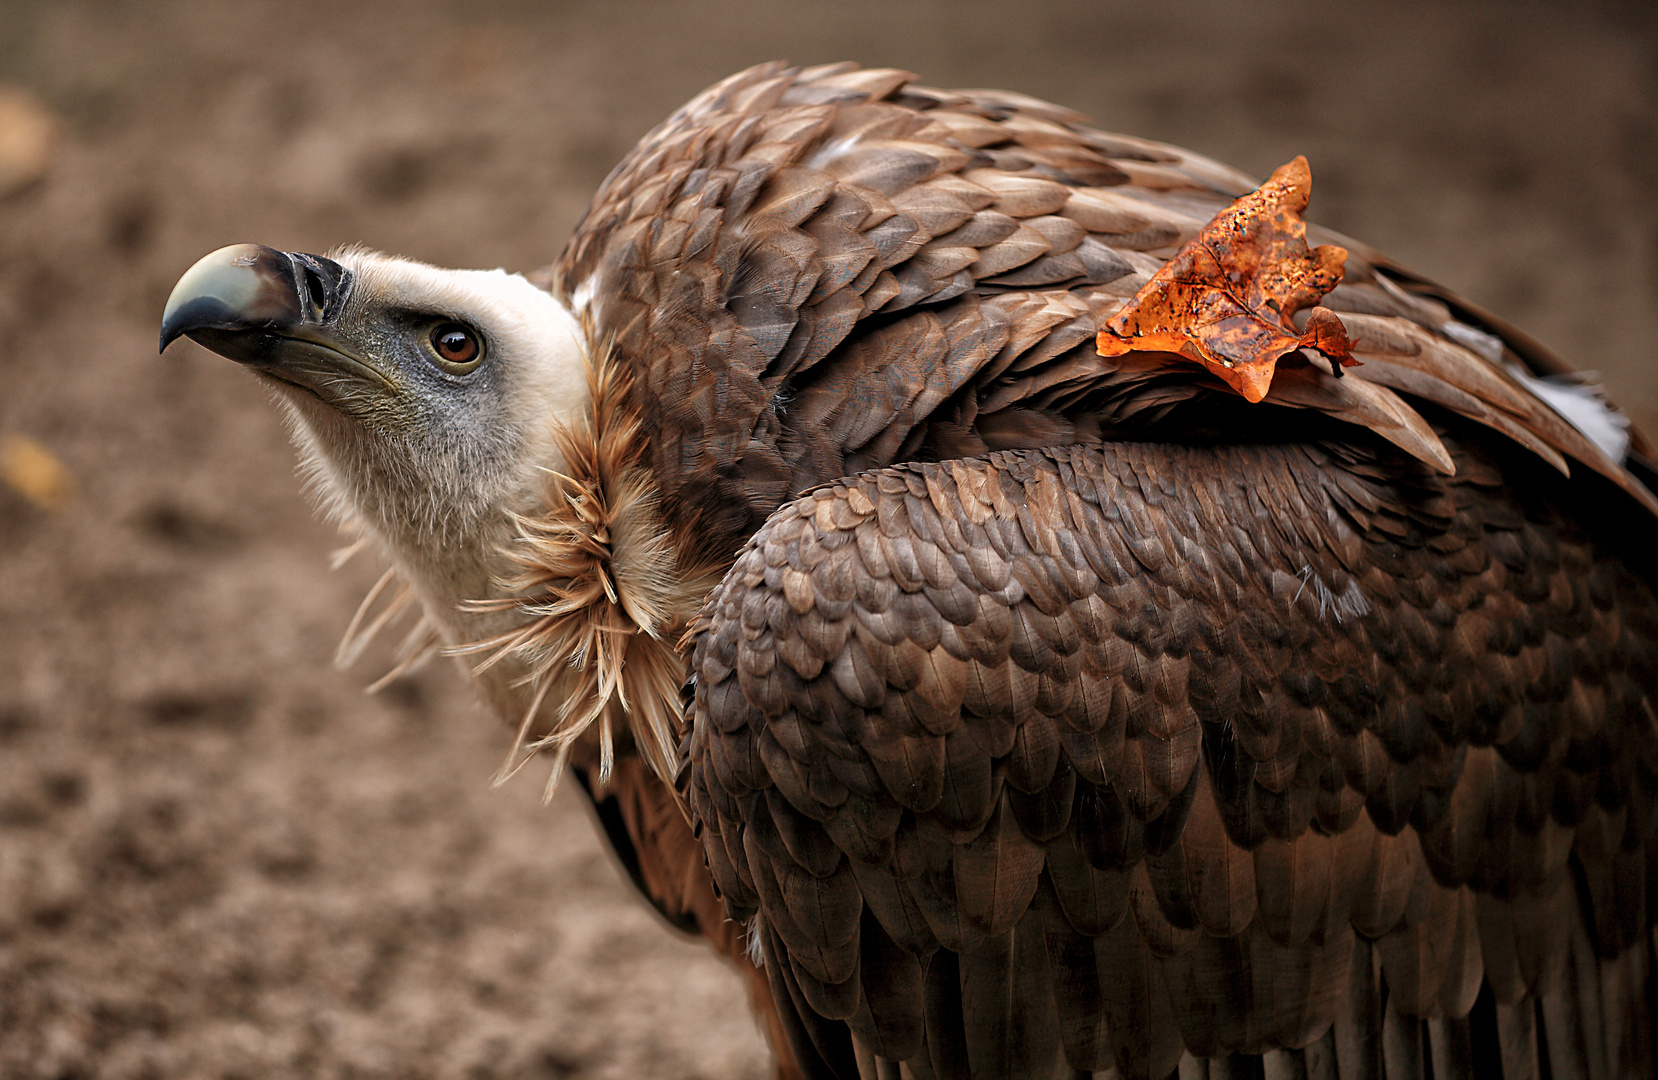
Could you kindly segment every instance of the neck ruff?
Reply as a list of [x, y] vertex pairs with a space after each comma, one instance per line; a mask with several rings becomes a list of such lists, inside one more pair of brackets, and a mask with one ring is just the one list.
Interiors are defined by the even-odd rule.
[[[638, 414], [627, 401], [629, 380], [603, 351], [588, 366], [590, 405], [587, 415], [572, 424], [558, 423], [553, 431], [564, 471], [548, 470], [539, 513], [510, 513], [514, 536], [499, 551], [510, 571], [496, 581], [502, 595], [462, 605], [473, 612], [516, 610], [528, 621], [509, 632], [449, 650], [457, 654], [487, 654], [474, 670], [476, 675], [511, 657], [527, 670], [513, 685], [532, 687], [531, 701], [495, 783], [504, 783], [542, 749], [554, 755], [543, 797], [551, 798], [577, 741], [597, 722], [600, 785], [608, 783], [614, 759], [614, 724], [625, 721], [637, 752], [672, 789], [682, 728], [681, 690], [688, 668], [675, 643], [720, 576], [715, 566], [680, 567], [678, 546], [662, 522], [654, 484], [642, 460], [646, 446]], [[558, 705], [539, 733], [537, 719], [549, 699]]]

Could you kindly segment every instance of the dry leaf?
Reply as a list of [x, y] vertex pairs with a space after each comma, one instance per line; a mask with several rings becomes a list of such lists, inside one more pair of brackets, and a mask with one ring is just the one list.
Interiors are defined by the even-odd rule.
[[42, 509], [53, 510], [60, 508], [75, 490], [74, 478], [66, 466], [48, 449], [37, 441], [22, 435], [10, 435], [0, 442], [0, 480]]
[[1099, 355], [1114, 356], [1133, 351], [1171, 352], [1203, 365], [1253, 403], [1266, 397], [1278, 359], [1305, 346], [1328, 356], [1334, 372], [1358, 362], [1351, 355], [1352, 344], [1339, 318], [1325, 308], [1315, 308], [1301, 333], [1290, 320], [1297, 311], [1315, 304], [1341, 281], [1347, 251], [1331, 244], [1308, 250], [1301, 213], [1310, 199], [1310, 169], [1301, 156], [1276, 170], [1268, 181], [1221, 212], [1153, 276], [1097, 335]]

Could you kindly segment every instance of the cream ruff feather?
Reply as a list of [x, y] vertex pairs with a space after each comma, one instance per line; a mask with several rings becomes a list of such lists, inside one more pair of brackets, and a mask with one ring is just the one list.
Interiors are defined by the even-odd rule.
[[[628, 379], [602, 351], [588, 364], [590, 411], [578, 424], [556, 424], [554, 438], [564, 471], [549, 470], [538, 514], [510, 513], [514, 536], [500, 551], [511, 571], [496, 582], [504, 596], [463, 605], [473, 612], [516, 610], [528, 619], [522, 627], [448, 651], [454, 654], [489, 654], [473, 671], [478, 675], [511, 656], [528, 670], [515, 684], [532, 687], [532, 698], [496, 783], [505, 782], [544, 748], [554, 755], [544, 797], [551, 798], [577, 741], [597, 722], [600, 784], [608, 783], [615, 754], [614, 726], [623, 721], [638, 751], [672, 789], [681, 729], [681, 690], [688, 668], [675, 643], [720, 576], [717, 566], [680, 567], [677, 546], [661, 522], [654, 486], [640, 460], [645, 446], [638, 415], [628, 402]], [[550, 724], [532, 739], [544, 702], [558, 703]]]

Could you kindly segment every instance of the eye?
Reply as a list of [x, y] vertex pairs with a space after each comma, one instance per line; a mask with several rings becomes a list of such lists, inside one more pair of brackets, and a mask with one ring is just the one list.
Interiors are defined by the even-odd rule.
[[463, 373], [476, 367], [481, 360], [483, 350], [478, 334], [467, 326], [454, 322], [446, 322], [438, 325], [431, 331], [430, 342], [434, 353], [447, 369], [461, 369], [456, 373]]

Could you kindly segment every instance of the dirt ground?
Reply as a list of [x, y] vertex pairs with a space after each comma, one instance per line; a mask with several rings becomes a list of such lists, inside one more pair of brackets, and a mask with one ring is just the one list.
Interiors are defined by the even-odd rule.
[[0, 438], [28, 436], [66, 465], [76, 490], [54, 510], [0, 485], [0, 1077], [747, 1077], [763, 1075], [766, 1055], [730, 972], [631, 898], [570, 791], [543, 809], [535, 780], [488, 789], [510, 734], [477, 709], [459, 672], [440, 664], [372, 699], [361, 692], [390, 656], [383, 647], [347, 673], [332, 669], [332, 648], [377, 568], [363, 558], [330, 575], [331, 528], [313, 521], [276, 418], [249, 376], [186, 342], [156, 358], [158, 312], [177, 275], [208, 249], [243, 240], [315, 252], [352, 240], [447, 265], [530, 269], [552, 260], [596, 183], [635, 138], [701, 86], [754, 61], [855, 59], [910, 68], [935, 85], [1003, 85], [1075, 106], [1109, 127], [1188, 145], [1259, 174], [1302, 152], [1315, 169], [1313, 217], [1367, 241], [1526, 327], [1604, 380], [1639, 422], [1658, 430], [1658, 26], [1650, 5], [1158, 3], [637, 3], [7, 2], [0, 0], [0, 84], [25, 91], [55, 119], [59, 139], [45, 179], [0, 201]]

